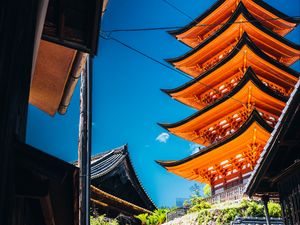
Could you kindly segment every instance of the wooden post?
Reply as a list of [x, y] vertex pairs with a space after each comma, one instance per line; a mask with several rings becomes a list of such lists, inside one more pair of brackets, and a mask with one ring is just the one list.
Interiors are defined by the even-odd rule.
[[80, 105], [80, 113], [79, 134], [78, 157], [78, 162], [80, 170], [79, 177], [79, 225], [89, 225], [89, 209], [90, 187], [90, 170], [91, 148], [91, 141], [92, 103], [92, 67], [92, 58], [88, 55], [86, 65], [81, 75]]
[[0, 203], [0, 225], [13, 224], [13, 214], [15, 198], [14, 191], [14, 162], [15, 158], [14, 153], [14, 141], [17, 139], [21, 141], [25, 140], [26, 123], [27, 117], [28, 101], [30, 86], [33, 54], [36, 26], [37, 14], [39, 1], [33, 0], [24, 1], [20, 0], [8, 1], [1, 2], [0, 13], [0, 32], [1, 34], [0, 41], [0, 104], [1, 108], [0, 113]]
[[267, 225], [271, 225], [271, 223], [269, 213], [267, 203], [268, 205], [269, 200], [269, 196], [265, 195], [262, 197], [262, 199], [264, 207], [265, 214], [266, 220]]

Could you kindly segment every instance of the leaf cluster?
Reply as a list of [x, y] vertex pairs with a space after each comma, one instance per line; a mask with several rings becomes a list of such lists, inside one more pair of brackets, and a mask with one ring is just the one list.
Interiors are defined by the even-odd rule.
[[167, 214], [170, 210], [166, 208], [161, 208], [163, 209], [158, 209], [156, 210], [151, 214], [146, 213], [137, 215], [134, 217], [138, 219], [141, 221], [142, 225], [158, 225], [163, 224], [166, 220], [166, 216]]
[[108, 219], [104, 216], [106, 215], [102, 215], [95, 217], [91, 217], [90, 220], [90, 224], [93, 225], [118, 225], [118, 224], [117, 220], [114, 220]]
[[[201, 224], [206, 225], [210, 224], [223, 225], [230, 224], [230, 222], [234, 220], [237, 217], [264, 217], [264, 209], [262, 204], [256, 201], [251, 201], [243, 200], [239, 206], [237, 207], [233, 207], [221, 209], [213, 209], [215, 210], [204, 209], [200, 210], [198, 216], [198, 223]], [[268, 207], [270, 216], [276, 218], [281, 217], [281, 209], [279, 204], [273, 202], [269, 202]]]

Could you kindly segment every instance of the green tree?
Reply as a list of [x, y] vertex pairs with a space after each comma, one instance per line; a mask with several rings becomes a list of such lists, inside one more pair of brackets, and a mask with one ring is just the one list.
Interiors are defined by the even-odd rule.
[[200, 185], [196, 183], [194, 185], [190, 187], [190, 191], [192, 192], [192, 198], [193, 196], [200, 197], [201, 196], [201, 192], [202, 190]]
[[204, 197], [210, 197], [211, 195], [211, 188], [209, 184], [207, 184], [203, 187], [203, 191]]

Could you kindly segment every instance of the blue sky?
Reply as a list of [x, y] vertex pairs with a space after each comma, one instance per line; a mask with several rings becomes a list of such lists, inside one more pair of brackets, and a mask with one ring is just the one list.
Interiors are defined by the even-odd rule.
[[[189, 189], [194, 183], [166, 172], [163, 168], [156, 164], [154, 160], [180, 159], [191, 154], [196, 146], [191, 143], [168, 133], [156, 124], [167, 122], [171, 123], [182, 119], [192, 114], [194, 110], [172, 99], [159, 89], [174, 88], [188, 81], [189, 79], [146, 58], [112, 40], [105, 40], [100, 38], [99, 51], [94, 61], [93, 101], [93, 154], [105, 151], [127, 143], [134, 166], [147, 192], [158, 206], [174, 206], [176, 197], [188, 197], [191, 193]], [[27, 143], [67, 161], [73, 161], [77, 159], [77, 149], [79, 110], [79, 85], [77, 87], [66, 116], [57, 115], [50, 117], [33, 106], [29, 106], [27, 137]], [[188, 17], [184, 16], [161, 0], [110, 0], [102, 24], [102, 30], [138, 28], [184, 26], [191, 21]], [[111, 33], [112, 36], [164, 63], [164, 59], [179, 56], [190, 49], [172, 37], [164, 30], [157, 31], [127, 32], [119, 32]], [[173, 4], [195, 19], [216, 1], [204, 0], [168, 0]], [[267, 0], [269, 4], [291, 16], [300, 16], [300, 1], [296, 0], [283, 1], [279, 0]], [[299, 28], [287, 36], [291, 40], [299, 44], [300, 42]], [[299, 62], [293, 66], [299, 71]]]

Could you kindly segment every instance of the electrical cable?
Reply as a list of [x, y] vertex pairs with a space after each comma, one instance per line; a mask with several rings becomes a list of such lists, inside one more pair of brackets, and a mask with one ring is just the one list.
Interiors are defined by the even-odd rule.
[[[137, 28], [128, 28], [120, 29], [102, 30], [102, 31], [107, 33], [124, 32], [131, 32], [148, 31], [163, 30], [167, 30], [178, 29], [186, 27], [187, 26], [168, 26], [164, 27], [155, 27]], [[192, 27], [195, 27], [214, 26], [229, 24], [239, 24], [255, 22], [261, 22], [277, 20], [282, 19], [295, 19], [300, 21], [300, 16], [294, 16], [290, 17], [286, 17], [282, 18], [278, 17], [265, 19], [261, 20], [255, 20], [239, 21], [228, 23], [220, 23], [202, 24], [197, 24]], [[293, 27], [286, 27], [289, 28], [295, 28]]]
[[[174, 68], [167, 65], [152, 57], [133, 47], [115, 38], [110, 35], [109, 37], [105, 36], [102, 34], [99, 36], [105, 40], [112, 40], [135, 52], [147, 58], [152, 61], [161, 65], [168, 69], [176, 72], [190, 79], [193, 79], [185, 73], [181, 71], [174, 69]], [[216, 93], [220, 93], [220, 91], [206, 84], [199, 81], [196, 82], [198, 83], [216, 92]], [[223, 94], [224, 95], [221, 97], [226, 97], [238, 102], [244, 106], [245, 108], [246, 106], [246, 104], [232, 97], [231, 97], [227, 94]]]
[[181, 10], [173, 4], [171, 3], [167, 0], [161, 0], [164, 2], [169, 5], [169, 6], [173, 8], [179, 12], [183, 15], [190, 19], [194, 22], [197, 23], [197, 21], [196, 21], [190, 16], [188, 14]]
[[[102, 31], [100, 34], [101, 37], [106, 40], [112, 40], [137, 53], [147, 58], [152, 61], [161, 65], [168, 69], [176, 72], [186, 77], [191, 79], [192, 78], [185, 73], [181, 71], [167, 65], [152, 57], [133, 47], [121, 41], [116, 38], [112, 37], [112, 33], [117, 32], [143, 31], [156, 30], [169, 29], [170, 27], [166, 28], [162, 27], [158, 27], [156, 28], [152, 28], [130, 29], [123, 29], [106, 31]], [[195, 27], [200, 26], [213, 26], [224, 25], [227, 23], [211, 24], [196, 24], [199, 23], [186, 13], [171, 3], [167, 0], [161, 0], [191, 20], [196, 23]], [[285, 18], [281, 18], [277, 17], [278, 18], [270, 18], [262, 20], [246, 21], [240, 21], [229, 23], [226, 24], [239, 24], [253, 22], [259, 22], [275, 20], [283, 19]], [[203, 83], [199, 81], [196, 82], [212, 90], [217, 93], [220, 93], [220, 91], [215, 89], [215, 88]], [[244, 106], [247, 106], [242, 102], [238, 100], [228, 96], [228, 94], [224, 94], [223, 97], [226, 97], [236, 101], [240, 103]], [[235, 45], [232, 47], [240, 51]], [[286, 17], [289, 18], [295, 18], [299, 19], [299, 17]], [[232, 45], [232, 42], [227, 44]], [[103, 35], [104, 32], [106, 36]]]

